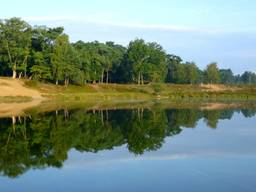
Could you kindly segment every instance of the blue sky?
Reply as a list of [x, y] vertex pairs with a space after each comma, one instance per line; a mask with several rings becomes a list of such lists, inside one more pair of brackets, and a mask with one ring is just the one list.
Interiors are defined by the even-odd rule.
[[240, 73], [249, 70], [256, 72], [256, 27], [255, 23], [256, 15], [256, 1], [248, 0], [159, 0], [95, 0], [91, 1], [83, 0], [74, 0], [70, 1], [52, 0], [37, 1], [31, 0], [9, 0], [1, 2], [1, 9], [0, 18], [21, 17], [32, 25], [65, 26], [65, 32], [70, 35], [71, 41], [81, 40], [88, 41], [98, 40], [103, 42], [110, 40], [126, 45], [131, 40], [137, 38], [143, 38], [148, 41], [155, 41], [161, 44], [168, 53], [173, 53], [179, 55], [186, 61], [195, 61], [203, 69], [208, 63], [216, 61], [221, 68], [232, 68], [235, 73]]

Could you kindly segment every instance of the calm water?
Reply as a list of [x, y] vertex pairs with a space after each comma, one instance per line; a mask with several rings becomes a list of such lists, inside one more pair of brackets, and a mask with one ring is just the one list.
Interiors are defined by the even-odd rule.
[[201, 192], [210, 191], [214, 192], [227, 191], [238, 192], [256, 191], [256, 110], [221, 110], [207, 111], [186, 109], [150, 110], [143, 109], [125, 110], [108, 110], [90, 111], [82, 109], [79, 110], [61, 110], [43, 114], [38, 114], [25, 117], [17, 117], [0, 119], [0, 191], [34, 191], [41, 192], [50, 191], [135, 191], [190, 191]]

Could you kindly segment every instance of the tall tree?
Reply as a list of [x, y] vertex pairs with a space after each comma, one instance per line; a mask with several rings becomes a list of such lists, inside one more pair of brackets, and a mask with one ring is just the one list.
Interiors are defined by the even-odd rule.
[[148, 47], [143, 39], [137, 39], [135, 40], [130, 42], [128, 48], [127, 55], [128, 53], [128, 59], [131, 64], [132, 69], [134, 74], [134, 80], [136, 80], [138, 84], [143, 84], [144, 82], [143, 72], [146, 64], [149, 57], [148, 52]]
[[17, 77], [17, 71], [20, 71], [20, 77], [23, 71], [25, 76], [26, 74], [28, 57], [29, 55], [29, 51], [31, 43], [31, 28], [29, 24], [19, 18], [10, 18], [12, 19], [7, 19], [0, 22], [0, 45], [1, 53], [5, 55], [8, 59], [9, 67], [11, 68], [12, 72], [12, 77], [15, 78]]
[[218, 83], [220, 79], [219, 68], [218, 70], [217, 63], [212, 63], [208, 65], [207, 66], [205, 73], [206, 81], [208, 83]]
[[69, 50], [69, 40], [68, 36], [64, 34], [56, 38], [56, 42], [54, 43], [52, 56], [51, 59], [53, 71], [53, 77], [54, 75], [56, 85], [60, 84], [59, 83], [59, 80], [63, 80], [64, 76], [64, 67], [66, 64], [67, 63], [66, 58], [67, 55]]
[[234, 83], [234, 78], [235, 80], [233, 73], [231, 69], [221, 69], [219, 70], [220, 74], [220, 82], [224, 84], [229, 84]]
[[197, 82], [199, 78], [199, 70], [195, 63], [193, 62], [190, 63], [189, 61], [187, 64], [186, 62], [186, 83], [188, 83], [193, 84]]
[[178, 81], [178, 71], [181, 64], [182, 60], [179, 56], [173, 54], [169, 54], [166, 56], [167, 58], [168, 72], [166, 81], [170, 83], [177, 83]]
[[165, 78], [167, 71], [166, 55], [165, 52], [162, 47], [158, 44], [153, 42], [154, 43], [145, 43], [145, 41], [141, 39], [136, 39], [135, 41], [131, 41], [128, 47], [127, 56], [128, 54], [128, 61], [131, 65], [132, 70], [134, 74], [134, 80], [136, 80], [138, 84], [144, 84], [144, 81], [151, 82], [163, 82]]
[[145, 80], [149, 82], [164, 82], [165, 79], [167, 74], [167, 67], [166, 56], [165, 52], [162, 47], [162, 46], [154, 42], [153, 43], [149, 43], [147, 44], [148, 48], [148, 57], [146, 65], [144, 69], [145, 76]]
[[252, 84], [256, 84], [256, 74], [252, 72], [246, 71], [241, 75], [240, 80], [243, 84], [250, 84], [248, 85]]

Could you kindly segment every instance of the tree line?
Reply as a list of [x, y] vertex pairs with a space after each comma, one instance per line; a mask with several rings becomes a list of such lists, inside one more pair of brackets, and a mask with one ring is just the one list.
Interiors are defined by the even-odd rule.
[[193, 62], [185, 62], [177, 55], [166, 53], [162, 46], [154, 42], [146, 42], [142, 39], [136, 39], [130, 42], [127, 47], [111, 42], [102, 43], [97, 41], [91, 42], [78, 41], [74, 43], [70, 43], [68, 35], [64, 33], [64, 27], [59, 27], [51, 28], [44, 26], [31, 26], [25, 21], [19, 18], [12, 18], [8, 19], [0, 20], [0, 76], [11, 76], [14, 78], [25, 78], [67, 85], [70, 83], [81, 85], [88, 83], [135, 83], [139, 84], [152, 83], [168, 83], [187, 84], [210, 83], [237, 84], [256, 84], [256, 73], [247, 71], [240, 75], [234, 75], [231, 69], [219, 69], [216, 63], [211, 63], [207, 65], [206, 69], [202, 70]]

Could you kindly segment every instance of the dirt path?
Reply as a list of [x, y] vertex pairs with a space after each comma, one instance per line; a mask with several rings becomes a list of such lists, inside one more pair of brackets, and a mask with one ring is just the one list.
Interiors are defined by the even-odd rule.
[[216, 92], [229, 90], [232, 91], [238, 90], [238, 88], [236, 87], [232, 87], [232, 88], [225, 85], [213, 84], [201, 84], [200, 87], [204, 89], [206, 89], [206, 91], [212, 91]]

